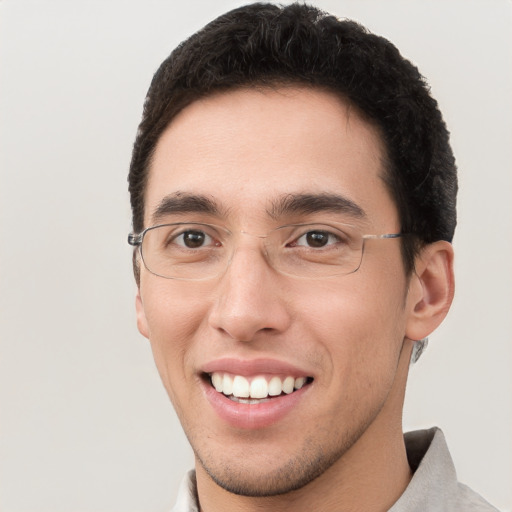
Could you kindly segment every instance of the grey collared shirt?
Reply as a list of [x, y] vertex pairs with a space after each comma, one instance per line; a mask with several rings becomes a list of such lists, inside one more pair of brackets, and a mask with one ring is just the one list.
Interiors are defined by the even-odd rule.
[[[405, 434], [405, 441], [409, 463], [414, 473], [413, 477], [403, 494], [388, 512], [499, 512], [479, 495], [463, 484], [458, 482], [454, 466], [442, 431], [436, 427], [428, 430], [415, 431]], [[171, 512], [199, 512], [199, 507], [197, 499], [195, 472], [191, 470], [184, 479], [181, 485], [176, 503]]]

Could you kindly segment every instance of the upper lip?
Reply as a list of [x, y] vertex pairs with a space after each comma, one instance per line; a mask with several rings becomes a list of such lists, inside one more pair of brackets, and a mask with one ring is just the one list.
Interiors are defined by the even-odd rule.
[[227, 372], [235, 375], [248, 376], [263, 374], [271, 374], [301, 377], [312, 377], [311, 373], [287, 362], [269, 358], [261, 358], [248, 360], [244, 359], [226, 357], [210, 361], [205, 364], [201, 367], [201, 372], [209, 374], [216, 372]]

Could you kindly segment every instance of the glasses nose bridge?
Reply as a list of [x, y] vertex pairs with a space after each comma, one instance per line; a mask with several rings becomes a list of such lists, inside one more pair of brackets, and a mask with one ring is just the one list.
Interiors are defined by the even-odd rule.
[[264, 234], [252, 233], [244, 230], [240, 230], [239, 233], [245, 235], [250, 236], [255, 238], [266, 239], [269, 237], [270, 233]]
[[[242, 252], [257, 253], [265, 260], [266, 264], [273, 268], [273, 264], [269, 249], [267, 242], [271, 233], [263, 234], [253, 233], [243, 230], [235, 232], [240, 235], [245, 235], [253, 239], [257, 246], [256, 248], [253, 244], [248, 245], [241, 243], [240, 237], [239, 239], [233, 241], [227, 266], [230, 267], [235, 256], [242, 248]], [[263, 243], [258, 243], [260, 241]]]
[[[264, 250], [265, 253], [268, 253], [268, 245], [269, 245], [268, 241], [270, 236], [271, 236], [272, 232], [267, 233], [265, 234], [253, 233], [243, 230], [238, 230], [239, 235], [244, 235], [251, 238], [256, 242], [259, 241], [263, 242], [258, 244], [259, 248]], [[238, 240], [234, 241], [233, 246], [233, 251], [236, 251], [246, 244], [241, 243], [241, 240], [239, 236]]]
[[[258, 245], [261, 252], [268, 258], [270, 257], [270, 253], [275, 253], [275, 247], [276, 242], [275, 238], [276, 230], [271, 230], [264, 234], [258, 233], [252, 233], [248, 231], [242, 230], [237, 231], [240, 235], [244, 235], [251, 238], [255, 241], [262, 241]], [[242, 245], [240, 238], [234, 245], [233, 251], [239, 249]]]

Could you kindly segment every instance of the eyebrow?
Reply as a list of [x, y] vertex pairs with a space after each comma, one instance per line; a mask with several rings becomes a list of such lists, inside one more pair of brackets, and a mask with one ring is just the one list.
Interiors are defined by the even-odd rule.
[[220, 216], [220, 209], [213, 199], [203, 195], [192, 194], [179, 191], [165, 196], [158, 204], [151, 215], [152, 223], [156, 223], [166, 216], [171, 214], [194, 213], [202, 213], [216, 216]]
[[306, 215], [315, 213], [324, 212], [342, 213], [358, 219], [362, 219], [366, 218], [366, 213], [362, 208], [351, 200], [341, 195], [324, 193], [318, 194], [313, 194], [306, 193], [302, 194], [288, 194], [272, 202], [271, 208], [266, 211], [271, 217], [276, 219], [285, 215], [298, 214]]
[[[351, 200], [341, 195], [324, 193], [319, 194], [304, 193], [300, 194], [287, 194], [273, 201], [267, 210], [267, 214], [275, 220], [287, 215], [305, 215], [324, 212], [342, 213], [358, 219], [366, 219], [366, 214], [362, 208]], [[204, 195], [177, 191], [164, 197], [158, 204], [151, 215], [152, 225], [156, 224], [170, 214], [200, 213], [220, 217], [228, 213], [221, 209], [213, 199]]]

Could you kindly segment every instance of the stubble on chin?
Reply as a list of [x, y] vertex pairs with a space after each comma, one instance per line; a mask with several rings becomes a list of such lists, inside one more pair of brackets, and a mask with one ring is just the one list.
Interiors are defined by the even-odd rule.
[[319, 435], [311, 436], [305, 439], [301, 447], [285, 460], [274, 460], [269, 462], [271, 469], [266, 469], [255, 467], [256, 462], [252, 460], [249, 452], [242, 457], [238, 457], [231, 463], [225, 459], [216, 461], [211, 455], [202, 456], [195, 451], [196, 460], [215, 484], [232, 494], [249, 497], [273, 497], [293, 492], [305, 487], [327, 471], [355, 444], [371, 422], [367, 421], [356, 431], [333, 442], [325, 443], [325, 436]]

